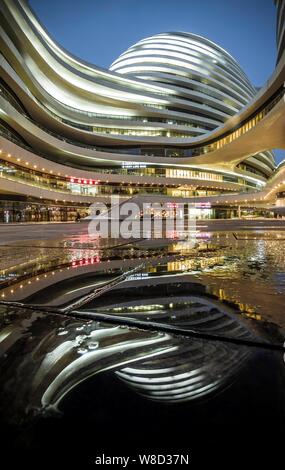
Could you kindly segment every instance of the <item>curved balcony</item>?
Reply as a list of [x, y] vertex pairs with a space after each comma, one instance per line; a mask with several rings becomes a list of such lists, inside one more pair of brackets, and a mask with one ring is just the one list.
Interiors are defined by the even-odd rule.
[[[188, 106], [182, 99], [185, 92], [185, 79], [181, 78], [178, 96], [177, 91], [171, 84], [163, 85], [105, 70], [91, 66], [73, 57], [54, 43], [26, 5], [19, 4], [11, 16], [8, 3], [4, 1], [3, 6], [20, 42], [25, 40], [29, 60], [23, 62], [16, 47], [3, 31], [3, 39], [5, 43], [4, 54], [10, 57], [11, 63], [15, 69], [11, 84], [24, 103], [29, 102], [32, 114], [41, 118], [36, 122], [50, 123], [44, 127], [55, 130], [58, 138], [64, 134], [72, 145], [80, 147], [79, 141], [92, 140], [97, 143], [93, 150], [108, 154], [108, 158], [97, 155], [98, 159], [128, 161], [128, 155], [139, 156], [150, 163], [164, 163], [163, 158], [170, 156], [176, 157], [177, 164], [192, 164], [208, 164], [233, 165], [260, 151], [265, 151], [273, 147], [284, 145], [283, 139], [279, 137], [276, 122], [277, 145], [272, 146], [271, 140], [261, 141], [252, 134], [252, 129], [259, 126], [261, 122], [267, 118], [282, 98], [282, 87], [284, 80], [284, 57], [282, 56], [272, 77], [261, 91], [246, 105], [240, 111], [213, 130], [209, 128], [199, 136], [189, 138], [171, 138], [171, 132], [183, 132], [200, 132], [199, 125], [191, 129], [189, 125], [192, 118], [182, 121], [181, 116]], [[44, 90], [36, 79], [36, 61], [39, 69], [45, 65], [50, 73], [50, 79], [58, 81], [54, 74], [62, 69], [62, 79], [66, 87], [66, 93], [77, 93], [76, 103], [83, 99], [83, 88], [90, 94], [90, 102], [100, 96], [102, 107], [108, 109], [108, 113], [92, 113], [79, 106], [71, 109], [70, 103], [60, 103], [58, 97], [46, 94], [49, 87]], [[231, 74], [242, 81], [234, 86], [244, 87], [247, 79], [233, 59], [228, 56], [228, 69], [222, 71], [225, 76]], [[125, 133], [146, 132], [151, 123], [156, 129], [149, 132], [167, 133], [168, 137], [163, 135], [152, 137], [128, 135], [121, 135]], [[201, 82], [195, 92], [197, 100], [199, 93], [209, 95], [207, 99], [214, 102], [213, 90]], [[119, 95], [129, 97], [129, 114], [120, 114]], [[120, 116], [124, 122], [140, 122], [144, 126], [131, 129], [125, 124], [118, 129], [113, 121], [119, 121]], [[237, 151], [233, 144], [240, 141], [247, 134], [250, 142], [242, 140], [244, 150], [232, 160], [231, 155]], [[33, 94], [29, 93], [20, 86], [21, 77], [26, 80], [28, 76], [32, 84]], [[269, 153], [265, 173], [268, 177], [275, 166]], [[54, 111], [63, 110], [63, 106], [69, 108], [70, 115], [64, 117]], [[181, 35], [179, 48], [185, 49], [188, 38]], [[115, 114], [103, 103], [106, 95], [112, 104]], [[77, 114], [91, 118], [83, 123], [80, 119], [71, 120]], [[36, 145], [46, 152], [54, 152], [39, 141]], [[214, 55], [221, 52], [218, 46], [211, 43]], [[2, 60], [2, 71], [7, 77], [10, 73]], [[189, 50], [192, 62], [198, 49], [191, 51], [191, 46]], [[52, 101], [54, 110], [48, 110], [45, 104]], [[199, 103], [199, 107], [203, 113], [208, 105]], [[89, 124], [94, 117], [98, 118], [95, 126]], [[219, 74], [223, 68], [222, 62], [215, 72]], [[73, 151], [61, 148], [61, 151], [71, 155]], [[168, 99], [169, 103], [162, 99], [154, 99], [155, 95]], [[150, 110], [150, 114], [140, 113], [144, 108]], [[98, 126], [100, 122], [100, 132], [93, 132]], [[139, 147], [125, 149], [126, 145]], [[118, 145], [113, 149], [105, 145]], [[91, 77], [96, 77], [96, 87]], [[177, 107], [177, 111], [171, 111], [171, 107]], [[199, 36], [199, 41], [207, 41]], [[255, 138], [255, 146], [250, 145]], [[192, 101], [194, 107], [195, 101], [194, 94]], [[206, 124], [206, 115], [202, 118]], [[36, 143], [30, 138], [30, 144]], [[56, 65], [51, 70], [50, 64]], [[110, 122], [103, 122], [107, 117]], [[255, 160], [260, 159], [257, 154]], [[94, 87], [93, 96], [91, 91]]]

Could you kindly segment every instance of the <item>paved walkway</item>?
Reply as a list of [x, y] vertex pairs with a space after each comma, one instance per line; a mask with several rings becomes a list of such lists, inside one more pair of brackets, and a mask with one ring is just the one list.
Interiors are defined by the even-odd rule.
[[[24, 223], [0, 224], [0, 244], [26, 239], [46, 239], [70, 237], [84, 235], [88, 236], [88, 223], [62, 222], [45, 223]], [[258, 230], [285, 230], [285, 219], [218, 219], [206, 220], [196, 220], [197, 230], [214, 231], [221, 231]]]

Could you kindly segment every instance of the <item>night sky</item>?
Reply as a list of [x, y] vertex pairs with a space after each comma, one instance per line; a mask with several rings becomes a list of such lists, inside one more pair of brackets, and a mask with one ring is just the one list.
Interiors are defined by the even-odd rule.
[[[255, 86], [262, 86], [274, 70], [276, 55], [275, 28], [276, 14], [273, 0], [111, 0], [82, 0], [78, 1], [62, 0], [29, 0], [30, 4], [39, 18], [50, 34], [60, 45], [76, 56], [98, 66], [108, 68], [113, 61], [130, 46], [141, 39], [160, 32], [175, 31], [191, 32], [204, 36], [213, 41], [228, 51], [236, 59]], [[285, 157], [285, 152], [277, 151], [277, 161]]]

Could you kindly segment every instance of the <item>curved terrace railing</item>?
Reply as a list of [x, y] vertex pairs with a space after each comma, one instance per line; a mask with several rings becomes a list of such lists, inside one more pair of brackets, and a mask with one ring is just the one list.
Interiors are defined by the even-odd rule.
[[[178, 148], [165, 146], [162, 148], [154, 144], [150, 154], [148, 153], [150, 146], [149, 144], [142, 147], [126, 148], [124, 149], [120, 148], [104, 147], [88, 145], [62, 136], [36, 122], [26, 115], [25, 116], [31, 123], [50, 135], [62, 141], [84, 148], [100, 152], [137, 155], [167, 157], [178, 157], [178, 158], [204, 155], [219, 149], [232, 142], [240, 137], [256, 126], [259, 122], [263, 120], [279, 101], [284, 97], [285, 89], [283, 86], [274, 98], [262, 108], [233, 131], [207, 145], [194, 147], [193, 145], [187, 149]], [[23, 113], [20, 107], [16, 106], [15, 99], [2, 86], [0, 90], [0, 95], [4, 97], [17, 111]]]

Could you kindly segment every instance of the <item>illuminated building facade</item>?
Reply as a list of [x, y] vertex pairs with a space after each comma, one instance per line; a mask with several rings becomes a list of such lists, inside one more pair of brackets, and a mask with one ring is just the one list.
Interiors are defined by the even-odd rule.
[[275, 205], [283, 191], [284, 165], [277, 168], [270, 148], [285, 148], [284, 109], [284, 1], [277, 1], [278, 20], [277, 25], [278, 61], [275, 72], [262, 90], [257, 92], [233, 57], [220, 47], [207, 39], [194, 34], [172, 32], [159, 34], [142, 40], [128, 49], [106, 70], [81, 61], [69, 54], [53, 41], [24, 0], [3, 0], [1, 4], [0, 131], [0, 222], [74, 220], [78, 212], [83, 216], [88, 214], [88, 206], [96, 201], [109, 203], [111, 195], [118, 195], [124, 200], [146, 196], [152, 201], [186, 202], [196, 204], [207, 204], [212, 208], [208, 216], [217, 217], [237, 213], [241, 205], [263, 211]]

